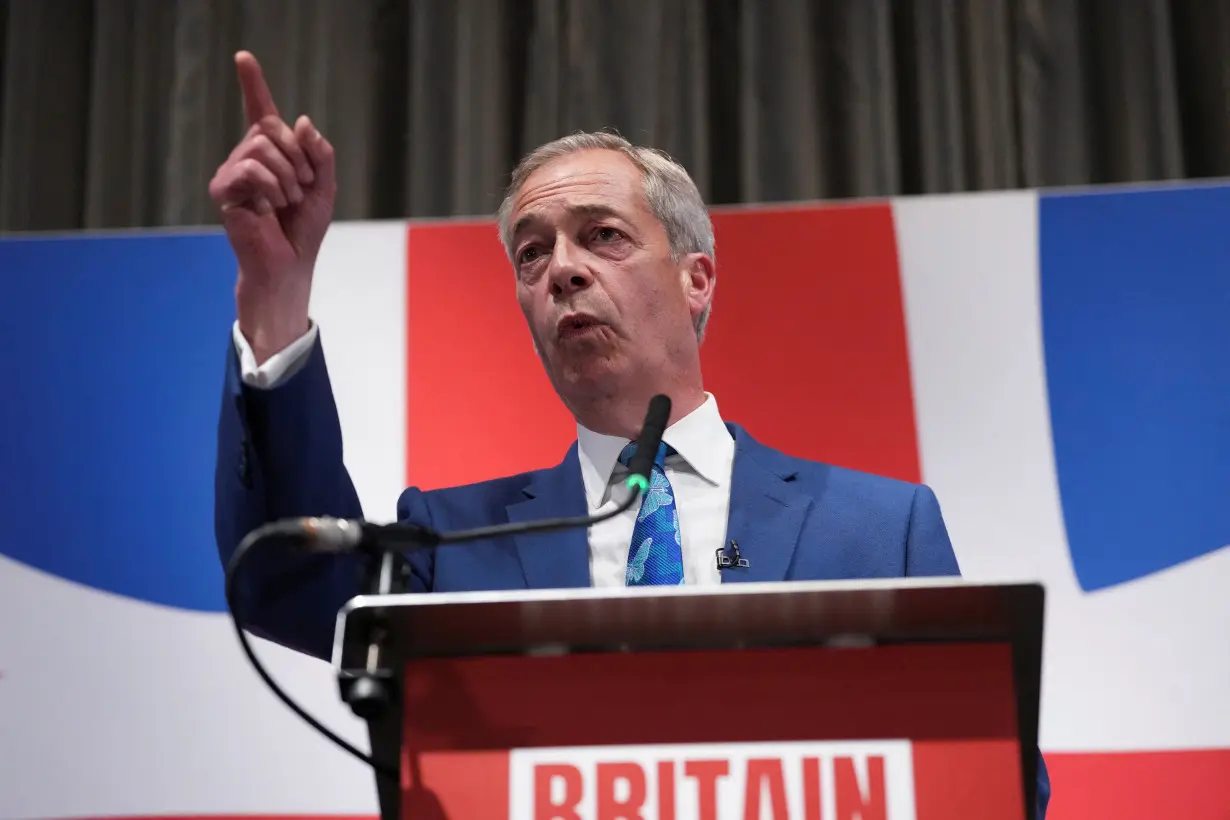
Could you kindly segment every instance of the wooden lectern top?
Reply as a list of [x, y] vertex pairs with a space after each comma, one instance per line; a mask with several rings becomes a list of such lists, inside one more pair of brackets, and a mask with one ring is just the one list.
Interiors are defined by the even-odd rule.
[[396, 637], [394, 650], [403, 658], [520, 653], [546, 654], [572, 651], [676, 649], [798, 645], [865, 644], [945, 640], [1027, 642], [1041, 639], [1044, 591], [1040, 584], [969, 582], [951, 578], [895, 578], [848, 581], [779, 582], [677, 587], [593, 588], [357, 596], [339, 611], [335, 633], [334, 666], [342, 668], [348, 631], [370, 614], [381, 613]]

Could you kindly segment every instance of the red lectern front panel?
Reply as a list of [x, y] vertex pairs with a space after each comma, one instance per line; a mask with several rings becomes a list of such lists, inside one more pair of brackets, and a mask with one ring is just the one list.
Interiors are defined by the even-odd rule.
[[812, 820], [947, 820], [1022, 818], [1022, 795], [1010, 653], [1004, 644], [966, 644], [844, 648], [808, 648], [522, 656], [416, 660], [406, 668], [402, 817], [491, 818], [495, 820], [715, 820], [761, 818]]

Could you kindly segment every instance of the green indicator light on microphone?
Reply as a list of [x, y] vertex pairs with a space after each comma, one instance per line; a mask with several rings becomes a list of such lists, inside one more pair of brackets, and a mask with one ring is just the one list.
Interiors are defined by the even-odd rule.
[[649, 484], [648, 480], [643, 476], [634, 474], [628, 477], [626, 481], [626, 486], [631, 489], [636, 488], [642, 493], [647, 491]]

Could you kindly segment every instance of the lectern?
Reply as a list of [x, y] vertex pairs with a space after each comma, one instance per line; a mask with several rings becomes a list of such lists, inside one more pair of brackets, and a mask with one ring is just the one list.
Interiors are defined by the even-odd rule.
[[388, 629], [398, 704], [371, 727], [373, 754], [398, 767], [400, 782], [381, 786], [381, 815], [402, 820], [642, 818], [652, 820], [791, 817], [802, 820], [1032, 818], [1036, 787], [1037, 737], [1044, 593], [1038, 584], [976, 584], [954, 579], [892, 579], [854, 581], [359, 596], [338, 615], [333, 662], [342, 684], [363, 667], [372, 618], [381, 618]]

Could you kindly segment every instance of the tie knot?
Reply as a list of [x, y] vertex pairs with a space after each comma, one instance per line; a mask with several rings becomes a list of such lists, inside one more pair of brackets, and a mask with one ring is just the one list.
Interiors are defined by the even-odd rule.
[[[654, 461], [654, 466], [660, 469], [664, 469], [664, 462], [665, 458], [676, 453], [675, 449], [664, 442], [660, 442]], [[619, 461], [623, 466], [628, 467], [637, 449], [636, 442], [631, 442], [624, 447], [619, 456]]]

